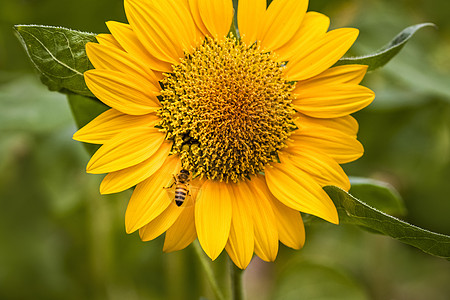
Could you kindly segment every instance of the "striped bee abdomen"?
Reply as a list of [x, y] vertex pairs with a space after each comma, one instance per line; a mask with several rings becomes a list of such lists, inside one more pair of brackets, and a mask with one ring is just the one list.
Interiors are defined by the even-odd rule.
[[189, 192], [187, 184], [182, 183], [178, 182], [175, 189], [175, 202], [177, 206], [181, 206], [184, 202]]

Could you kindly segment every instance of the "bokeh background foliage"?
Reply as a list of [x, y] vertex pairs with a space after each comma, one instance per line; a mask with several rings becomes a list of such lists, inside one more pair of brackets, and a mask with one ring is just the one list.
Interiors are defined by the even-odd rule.
[[[101, 176], [86, 175], [83, 169], [89, 158], [81, 144], [70, 140], [76, 126], [64, 95], [48, 92], [38, 79], [20, 44], [12, 33], [12, 24], [36, 24], [57, 25], [96, 33], [106, 32], [105, 20], [125, 21], [122, 0], [106, 1], [3, 0], [0, 16], [0, 159], [0, 299], [198, 299], [201, 295], [213, 298], [192, 249], [170, 254], [161, 254], [162, 239], [147, 243], [140, 242], [137, 234], [128, 237], [124, 231], [123, 219], [129, 192], [108, 196], [99, 196], [98, 187]], [[449, 4], [445, 0], [417, 1], [311, 0], [310, 9], [330, 15], [332, 27], [353, 26], [361, 30], [360, 37], [351, 51], [353, 55], [365, 54], [381, 47], [406, 26], [423, 22], [434, 22], [439, 29], [423, 28], [394, 60], [382, 69], [368, 75], [364, 83], [376, 92], [376, 100], [371, 106], [355, 116], [360, 123], [360, 138], [366, 149], [365, 157], [344, 167], [349, 174], [382, 180], [395, 187], [404, 200], [407, 211], [405, 220], [432, 231], [450, 234], [450, 187], [447, 182], [450, 177], [450, 24], [448, 18]], [[446, 299], [450, 293], [450, 273], [449, 262], [425, 254], [390, 238], [370, 233], [349, 225], [336, 226], [319, 222], [307, 227], [307, 242], [303, 250], [297, 251], [282, 247], [276, 264], [267, 264], [255, 259], [246, 272], [245, 281], [249, 299]], [[219, 274], [225, 273], [225, 254], [213, 265]], [[228, 284], [224, 277], [222, 284]]]

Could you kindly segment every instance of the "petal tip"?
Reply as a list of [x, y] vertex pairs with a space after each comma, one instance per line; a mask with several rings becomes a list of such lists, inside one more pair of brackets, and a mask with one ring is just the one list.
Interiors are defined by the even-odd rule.
[[221, 254], [222, 250], [216, 249], [205, 249], [202, 245], [202, 247], [207, 255], [209, 256], [212, 261], [216, 260], [219, 255]]
[[96, 168], [95, 163], [92, 159], [91, 157], [91, 159], [88, 163], [86, 167], [86, 172], [91, 174], [95, 174]]
[[88, 51], [92, 50], [93, 46], [95, 49], [96, 45], [100, 45], [99, 44], [95, 42], [89, 42], [87, 43], [86, 43], [85, 47], [86, 51]]
[[244, 270], [247, 268], [250, 262], [251, 261], [246, 262], [242, 262], [238, 260], [239, 261], [233, 261], [233, 262], [239, 269]]
[[105, 181], [105, 178], [101, 183], [99, 188], [100, 194], [104, 195], [109, 194], [115, 193], [117, 191], [112, 190], [111, 186], [109, 185], [109, 181]]
[[329, 214], [325, 220], [333, 224], [338, 225], [339, 225], [339, 218], [336, 207], [334, 205], [332, 211], [329, 212]]
[[136, 226], [136, 222], [132, 222], [132, 219], [131, 221], [129, 216], [127, 219], [127, 213], [125, 216], [125, 229], [127, 234], [130, 234], [134, 232], [138, 229]]
[[225, 247], [225, 245], [221, 246], [216, 243], [211, 244], [205, 243], [202, 238], [199, 237], [199, 242], [201, 246], [201, 247], [208, 257], [213, 261], [219, 256]]
[[80, 141], [80, 135], [81, 135], [79, 130], [73, 134], [72, 139], [76, 141]]
[[336, 218], [330, 221], [332, 223], [336, 225], [339, 225], [339, 219], [337, 215]]

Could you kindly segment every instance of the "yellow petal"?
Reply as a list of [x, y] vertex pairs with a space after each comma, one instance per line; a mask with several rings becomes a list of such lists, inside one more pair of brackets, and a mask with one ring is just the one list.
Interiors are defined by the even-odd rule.
[[88, 163], [87, 168], [87, 173], [98, 174], [112, 172], [133, 166], [147, 159], [156, 152], [164, 141], [165, 135], [154, 128], [139, 127], [141, 128], [132, 128], [117, 135], [112, 139], [107, 142], [97, 150]]
[[370, 104], [373, 100], [375, 96], [371, 90], [363, 86], [350, 84], [341, 84], [337, 85], [329, 85], [318, 88], [302, 90], [298, 88], [298, 93], [294, 95], [297, 97], [292, 102], [295, 109], [300, 112], [309, 116], [319, 118], [335, 118], [345, 116], [360, 110]]
[[183, 0], [174, 1], [168, 0], [164, 0], [162, 1], [155, 1], [154, 3], [160, 7], [161, 12], [165, 13], [165, 26], [168, 26], [168, 31], [174, 35], [173, 39], [180, 42], [183, 50], [189, 53], [195, 47], [202, 37], [198, 35], [197, 27], [196, 26], [191, 13], [190, 13], [187, 1]]
[[318, 75], [306, 80], [298, 82], [294, 91], [294, 93], [301, 93], [301, 91], [311, 89], [320, 89], [324, 86], [328, 85], [347, 84], [359, 84], [362, 80], [367, 71], [368, 66], [364, 65], [342, 65], [344, 66], [339, 66], [328, 69]]
[[86, 52], [89, 58], [89, 59], [96, 69], [106, 69], [121, 72], [135, 77], [142, 85], [146, 85], [153, 91], [158, 94], [161, 90], [158, 79], [153, 71], [149, 67], [137, 60], [132, 56], [125, 52], [116, 48], [111, 47], [94, 43], [88, 43], [86, 46]]
[[100, 190], [101, 194], [118, 193], [138, 184], [154, 174], [162, 166], [169, 154], [173, 143], [165, 141], [161, 146], [151, 157], [138, 164], [119, 171], [111, 172], [105, 176], [100, 186]]
[[197, 0], [188, 0], [188, 4], [191, 14], [198, 29], [204, 36], [210, 36], [210, 34], [208, 30], [203, 22], [202, 18], [199, 11], [199, 1]]
[[136, 79], [129, 75], [115, 71], [92, 69], [84, 73], [85, 80], [88, 87], [94, 95], [107, 105], [120, 111], [126, 114], [137, 115], [144, 115], [156, 111], [160, 106], [155, 92], [151, 90], [148, 86], [142, 85]]
[[136, 34], [139, 40], [146, 49], [150, 53], [160, 60], [168, 62], [172, 64], [178, 64], [183, 55], [181, 45], [177, 43], [173, 43], [172, 39], [167, 36], [168, 34], [165, 20], [162, 18], [162, 14], [159, 8], [156, 7], [154, 2], [148, 2], [132, 0], [125, 0], [124, 5], [127, 18], [133, 30]]
[[311, 176], [292, 164], [285, 162], [280, 163], [274, 163], [265, 168], [266, 182], [272, 194], [280, 201], [287, 206], [293, 209], [317, 216], [332, 223], [338, 224], [338, 217], [336, 209], [332, 201], [317, 182]]
[[317, 180], [317, 181], [321, 186], [332, 185], [338, 186], [347, 191], [350, 189], [350, 183], [348, 177], [338, 163], [333, 159], [327, 155], [319, 151], [315, 151], [309, 148], [299, 146], [297, 147], [288, 147], [279, 152], [279, 156], [282, 162], [286, 162], [294, 165]]
[[173, 178], [174, 174], [177, 174], [180, 168], [180, 161], [178, 156], [169, 156], [161, 168], [150, 177], [141, 183], [137, 185], [129, 201], [125, 216], [126, 233], [130, 233], [144, 226], [153, 220], [163, 212], [174, 200], [170, 199], [165, 188], [168, 186]]
[[277, 55], [277, 61], [288, 61], [298, 53], [301, 53], [303, 50], [308, 48], [320, 39], [324, 37], [325, 34], [328, 29], [330, 21], [328, 17], [322, 14], [315, 12], [307, 12], [300, 26], [292, 38], [286, 43], [280, 47], [275, 49], [274, 51]]
[[253, 254], [255, 241], [254, 240], [254, 233], [252, 217], [252, 213], [247, 204], [248, 196], [244, 191], [249, 190], [243, 182], [236, 184], [229, 184], [232, 191], [232, 209], [233, 213], [229, 238], [225, 248], [228, 254], [235, 264], [237, 266], [242, 269], [245, 269], [251, 261]]
[[261, 41], [262, 49], [273, 50], [280, 47], [288, 42], [294, 35], [300, 26], [308, 6], [308, 0], [275, 0], [270, 5], [266, 11], [261, 29], [258, 33], [257, 39]]
[[171, 64], [167, 62], [158, 59], [147, 51], [139, 40], [136, 34], [133, 30], [130, 25], [112, 21], [106, 22], [108, 28], [120, 45], [131, 55], [137, 58], [154, 70], [165, 72], [171, 72], [172, 70]]
[[213, 260], [215, 260], [224, 248], [227, 242], [229, 235], [231, 223], [232, 213], [231, 195], [226, 183], [208, 180], [203, 185], [201, 190], [197, 198], [197, 202], [195, 205], [195, 222], [197, 230], [198, 239], [206, 254]]
[[211, 35], [211, 36], [219, 39], [223, 39], [228, 33], [230, 29], [232, 21], [233, 15], [233, 5], [231, 0], [197, 0], [198, 4], [198, 11], [203, 23]]
[[137, 35], [141, 42], [151, 54], [161, 60], [176, 64], [184, 57], [184, 51], [190, 52], [195, 44], [197, 38], [195, 25], [185, 3], [181, 1], [174, 3], [169, 0], [154, 1], [150, 2], [131, 0], [125, 0], [125, 10], [129, 21], [133, 30]]
[[163, 233], [171, 226], [172, 226], [179, 216], [183, 209], [179, 207], [172, 201], [169, 206], [160, 214], [154, 219], [144, 226], [139, 229], [139, 234], [142, 241], [147, 241], [152, 240], [159, 236]]
[[197, 236], [195, 225], [194, 214], [194, 205], [182, 209], [180, 215], [170, 228], [166, 231], [164, 244], [163, 249], [164, 252], [170, 252], [180, 250], [185, 248], [195, 240]]
[[259, 176], [257, 177], [253, 177], [252, 180], [247, 182], [248, 190], [241, 189], [246, 193], [246, 200], [250, 206], [250, 211], [252, 212], [255, 235], [255, 252], [263, 261], [274, 261], [278, 252], [278, 237], [277, 222], [269, 199], [270, 195], [263, 179]]
[[259, 29], [260, 31], [261, 21], [263, 20], [266, 9], [266, 0], [240, 0], [238, 3], [238, 8], [237, 17], [239, 30], [242, 40], [248, 44], [246, 45], [252, 45], [256, 40]]
[[97, 36], [96, 34], [96, 39], [100, 45], [103, 45], [116, 48], [120, 50], [124, 51], [124, 50], [120, 44], [117, 41], [111, 34], [98, 34]]
[[285, 245], [294, 249], [298, 249], [302, 248], [305, 242], [305, 230], [304, 226], [300, 212], [290, 208], [286, 206], [279, 201], [273, 197], [271, 197], [271, 202], [277, 223], [277, 227], [280, 241]]
[[96, 144], [104, 144], [119, 133], [132, 128], [141, 127], [152, 127], [161, 119], [155, 114], [148, 114], [140, 116], [133, 116], [121, 113], [121, 112], [114, 109], [110, 109], [96, 117], [96, 118], [80, 129], [73, 135], [73, 139], [79, 141]]
[[322, 127], [339, 131], [348, 135], [356, 137], [359, 127], [358, 123], [355, 118], [349, 115], [337, 118], [331, 118], [327, 119], [321, 118], [316, 118], [310, 117], [300, 113], [295, 114], [296, 119], [294, 121], [297, 127], [302, 129], [307, 127], [311, 127], [313, 128], [318, 127]]
[[320, 151], [328, 155], [340, 164], [347, 163], [355, 160], [362, 156], [364, 151], [362, 144], [358, 141], [354, 135], [349, 135], [340, 131], [323, 127], [298, 129], [289, 137], [294, 141], [288, 144], [289, 146], [298, 147], [305, 147]]
[[352, 45], [356, 39], [359, 31], [353, 28], [341, 28], [327, 32], [324, 38], [304, 49], [291, 59], [287, 65], [285, 75], [288, 80], [296, 81], [308, 79], [319, 74], [329, 68], [341, 58], [348, 50]]

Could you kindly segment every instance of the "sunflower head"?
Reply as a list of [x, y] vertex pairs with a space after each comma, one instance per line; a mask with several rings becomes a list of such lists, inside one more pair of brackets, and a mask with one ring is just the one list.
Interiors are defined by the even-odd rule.
[[285, 146], [285, 140], [295, 128], [293, 120], [294, 110], [292, 106], [291, 92], [294, 86], [293, 82], [287, 82], [283, 75], [284, 64], [275, 61], [270, 52], [263, 53], [257, 43], [250, 46], [231, 36], [221, 40], [208, 38], [191, 53], [186, 55], [177, 66], [173, 67], [173, 73], [167, 73], [162, 81], [161, 103], [162, 107], [158, 114], [162, 120], [160, 125], [167, 133], [167, 139], [174, 141], [172, 153], [180, 155], [183, 167], [206, 179], [213, 180], [238, 182], [264, 171], [264, 167], [270, 162], [278, 161], [277, 152]]
[[[322, 187], [326, 185], [336, 185], [349, 190], [349, 181], [339, 164], [353, 161], [362, 155], [363, 148], [356, 138], [358, 123], [349, 115], [368, 105], [375, 98], [371, 90], [359, 85], [366, 71], [366, 66], [355, 65], [332, 67], [350, 47], [358, 35], [357, 29], [345, 28], [328, 31], [329, 19], [321, 14], [307, 11], [307, 0], [275, 0], [266, 8], [266, 0], [240, 0], [237, 9], [238, 37], [230, 32], [234, 12], [231, 0], [163, 0], [157, 1], [125, 0], [125, 10], [129, 24], [107, 22], [111, 34], [97, 35], [98, 43], [89, 43], [86, 48], [88, 56], [95, 68], [84, 73], [87, 86], [100, 100], [111, 108], [76, 133], [73, 138], [85, 142], [103, 144], [88, 163], [87, 171], [91, 173], [108, 173], [100, 186], [101, 193], [117, 192], [136, 186], [127, 208], [125, 220], [127, 232], [139, 231], [142, 240], [151, 240], [165, 232], [164, 252], [183, 249], [197, 238], [205, 252], [214, 260], [224, 248], [238, 267], [245, 268], [255, 253], [264, 260], [272, 261], [276, 258], [279, 242], [296, 249], [303, 247], [305, 237], [301, 212], [315, 215], [333, 223], [338, 223], [336, 208]], [[194, 176], [188, 180], [178, 174], [182, 171]], [[168, 192], [173, 187], [178, 201]]]

